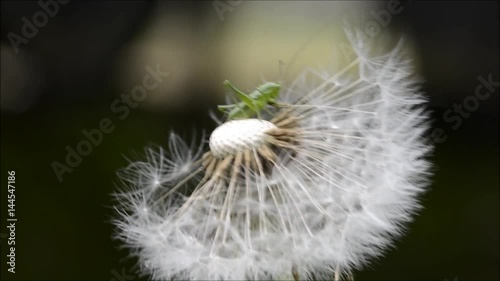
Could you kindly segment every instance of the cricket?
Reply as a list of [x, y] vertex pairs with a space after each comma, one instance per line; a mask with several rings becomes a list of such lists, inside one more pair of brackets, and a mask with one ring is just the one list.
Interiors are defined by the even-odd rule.
[[228, 114], [228, 120], [250, 118], [256, 115], [260, 118], [260, 112], [265, 109], [267, 105], [277, 107], [278, 105], [276, 100], [279, 94], [280, 89], [280, 85], [274, 82], [267, 82], [258, 86], [254, 91], [249, 94], [244, 93], [235, 87], [227, 80], [222, 83], [229, 88], [241, 101], [234, 104], [226, 105], [219, 105], [218, 109], [223, 112]]

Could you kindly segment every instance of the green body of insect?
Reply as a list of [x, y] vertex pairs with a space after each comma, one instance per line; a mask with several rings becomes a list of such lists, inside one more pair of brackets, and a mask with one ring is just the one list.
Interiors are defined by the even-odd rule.
[[260, 117], [260, 113], [267, 105], [276, 106], [276, 98], [278, 97], [280, 89], [280, 85], [273, 82], [267, 82], [257, 87], [256, 90], [247, 95], [233, 86], [227, 79], [223, 84], [231, 89], [242, 101], [235, 104], [218, 106], [218, 109], [223, 112], [228, 114], [228, 120], [250, 118], [256, 115]]

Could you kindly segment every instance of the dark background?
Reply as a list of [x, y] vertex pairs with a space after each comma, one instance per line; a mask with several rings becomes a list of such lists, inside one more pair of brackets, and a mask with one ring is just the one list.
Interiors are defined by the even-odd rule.
[[[223, 21], [207, 32], [202, 19], [208, 15], [217, 18], [212, 2], [135, 2], [131, 1], [89, 2], [70, 1], [26, 44], [21, 45], [19, 53], [14, 55], [7, 35], [11, 32], [21, 34], [23, 16], [30, 17], [40, 9], [37, 2], [1, 1], [2, 85], [1, 138], [1, 278], [12, 280], [144, 280], [135, 273], [134, 260], [112, 237], [113, 227], [109, 222], [114, 216], [110, 194], [115, 190], [116, 170], [128, 164], [123, 156], [140, 155], [147, 144], [166, 145], [168, 133], [172, 128], [189, 138], [193, 129], [211, 131], [215, 126], [206, 113], [222, 99], [218, 66], [224, 55], [185, 55], [193, 60], [176, 62], [189, 70], [201, 64], [213, 65], [214, 70], [190, 75], [177, 87], [166, 89], [170, 98], [165, 106], [143, 106], [132, 110], [128, 118], [118, 121], [108, 107], [120, 94], [130, 88], [122, 85], [126, 77], [121, 71], [132, 67], [121, 64], [123, 49], [139, 39], [152, 25], [152, 17], [166, 18], [182, 15], [183, 28], [195, 34], [193, 38], [218, 36], [217, 29], [229, 26], [235, 21], [234, 14], [226, 13]], [[422, 199], [424, 209], [408, 229], [408, 233], [386, 255], [355, 275], [355, 280], [499, 280], [499, 237], [498, 84], [487, 99], [480, 101], [477, 109], [461, 119], [460, 127], [442, 115], [471, 97], [480, 83], [479, 76], [499, 82], [499, 2], [426, 2], [412, 1], [403, 3], [404, 11], [391, 19], [390, 28], [411, 36], [434, 120], [433, 126], [442, 130], [435, 133], [436, 147], [433, 157], [435, 172], [432, 186]], [[97, 128], [100, 120], [105, 117], [112, 118], [116, 127], [71, 173], [63, 174], [63, 181], [59, 182], [51, 166], [54, 161], [64, 163], [67, 145], [75, 147], [83, 138], [81, 130]], [[16, 274], [8, 273], [6, 264], [7, 174], [9, 170], [16, 170]], [[160, 40], [168, 40], [171, 33], [165, 32]], [[246, 3], [236, 8], [244, 12]], [[176, 30], [177, 25], [168, 25], [169, 30]]]

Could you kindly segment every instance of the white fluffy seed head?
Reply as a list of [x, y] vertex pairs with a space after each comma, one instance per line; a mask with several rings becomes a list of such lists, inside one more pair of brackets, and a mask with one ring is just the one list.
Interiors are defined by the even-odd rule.
[[228, 155], [232, 155], [239, 151], [243, 151], [249, 149], [256, 148], [265, 143], [267, 136], [266, 131], [277, 127], [272, 123], [266, 120], [252, 119], [244, 119], [242, 120], [235, 120], [229, 121], [221, 125], [214, 130], [211, 135], [209, 145], [214, 156], [218, 158], [223, 158]]
[[[258, 146], [268, 141], [266, 132], [275, 126], [267, 121], [253, 119], [229, 121], [216, 129], [210, 139], [211, 154], [218, 158], [211, 170], [234, 168], [230, 174], [220, 180], [202, 166], [207, 161], [199, 150], [181, 144], [179, 138], [173, 138], [170, 145], [171, 156], [163, 152], [152, 154], [147, 163], [132, 165], [127, 178], [134, 189], [119, 196], [121, 217], [116, 223], [120, 237], [139, 259], [144, 271], [150, 273], [153, 279], [168, 280], [250, 280], [293, 279], [292, 270], [303, 280], [314, 274], [316, 280], [328, 279], [360, 268], [373, 258], [380, 257], [394, 239], [402, 234], [405, 225], [419, 208], [418, 199], [428, 184], [430, 164], [426, 157], [432, 149], [424, 137], [428, 127], [424, 101], [410, 63], [403, 51], [402, 41], [386, 53], [373, 55], [367, 42], [362, 49], [356, 39], [362, 35], [348, 33], [356, 58], [340, 70], [335, 64], [332, 70], [307, 70], [290, 84], [285, 84], [276, 103], [286, 104], [300, 129], [300, 139], [291, 151], [284, 149], [264, 172], [259, 167], [259, 152], [244, 157], [254, 157], [255, 165], [242, 165], [236, 157], [224, 157], [236, 152]], [[161, 179], [162, 188], [150, 188], [151, 180]], [[183, 173], [185, 158], [193, 172], [188, 174]], [[190, 193], [179, 191], [193, 184], [197, 187]], [[284, 123], [274, 121], [281, 130]]]

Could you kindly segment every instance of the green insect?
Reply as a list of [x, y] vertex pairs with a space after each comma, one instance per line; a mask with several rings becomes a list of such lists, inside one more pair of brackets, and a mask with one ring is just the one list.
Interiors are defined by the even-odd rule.
[[276, 99], [278, 97], [280, 89], [280, 85], [274, 82], [267, 82], [257, 87], [254, 91], [247, 95], [233, 86], [227, 79], [223, 84], [228, 87], [233, 92], [241, 99], [241, 102], [229, 105], [219, 105], [218, 109], [223, 112], [228, 114], [228, 120], [250, 118], [256, 115], [260, 117], [260, 113], [267, 105], [278, 106]]

